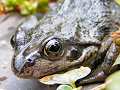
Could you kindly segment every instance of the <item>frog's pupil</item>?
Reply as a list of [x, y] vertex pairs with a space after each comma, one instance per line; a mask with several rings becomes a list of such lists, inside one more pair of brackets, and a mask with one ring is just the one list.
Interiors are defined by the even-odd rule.
[[56, 42], [55, 44], [50, 46], [49, 51], [54, 52], [55, 52], [59, 51], [60, 47], [59, 43]]

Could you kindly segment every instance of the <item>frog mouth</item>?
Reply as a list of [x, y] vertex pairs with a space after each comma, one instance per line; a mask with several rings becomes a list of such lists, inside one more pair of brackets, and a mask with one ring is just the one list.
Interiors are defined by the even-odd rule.
[[41, 76], [40, 80], [39, 77], [35, 76], [37, 77], [34, 77], [33, 73], [34, 73], [33, 67], [26, 68], [25, 72], [26, 71], [30, 71], [30, 72], [26, 74], [21, 72], [19, 72], [14, 68], [12, 68], [12, 69], [17, 76], [21, 78], [29, 79], [33, 77], [38, 79], [39, 79], [40, 82], [47, 85], [62, 84], [70, 84], [71, 82], [75, 82], [76, 80], [81, 79], [87, 76], [91, 73], [91, 69], [88, 67], [82, 67], [84, 66], [78, 67], [77, 64], [75, 68], [75, 66], [70, 68], [70, 67], [67, 69], [56, 72], [52, 74]]

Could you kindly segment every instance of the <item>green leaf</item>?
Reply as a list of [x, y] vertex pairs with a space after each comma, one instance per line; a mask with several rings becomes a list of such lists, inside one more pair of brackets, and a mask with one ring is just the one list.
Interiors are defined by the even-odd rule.
[[48, 10], [48, 6], [49, 0], [39, 0], [37, 7], [37, 12], [39, 12], [46, 13]]
[[115, 0], [116, 3], [120, 5], [120, 0]]
[[23, 15], [27, 15], [35, 13], [36, 9], [36, 6], [33, 2], [33, 4], [27, 1], [23, 1], [25, 2], [21, 5], [21, 14]]
[[72, 90], [81, 90], [83, 88], [81, 87], [77, 87], [79, 88], [75, 88]]
[[6, 0], [6, 4], [8, 7], [12, 7], [10, 6], [14, 7], [16, 4], [16, 0]]
[[73, 90], [71, 86], [67, 85], [61, 85], [55, 90]]
[[120, 90], [120, 71], [119, 71], [117, 72], [116, 72], [109, 76], [106, 81], [109, 82], [107, 85], [105, 90]]
[[6, 5], [9, 6], [13, 6], [13, 7], [19, 4], [21, 4], [26, 0], [6, 0]]
[[48, 85], [59, 84], [68, 84], [72, 86], [73, 88], [75, 86], [74, 83], [76, 80], [83, 78], [90, 74], [91, 70], [89, 67], [85, 67], [81, 66], [81, 67], [76, 69], [70, 70], [66, 72], [64, 72], [60, 74], [55, 74], [47, 76], [44, 77], [39, 80], [40, 82]]
[[115, 61], [113, 65], [114, 66], [118, 64], [120, 64], [120, 53], [119, 55]]

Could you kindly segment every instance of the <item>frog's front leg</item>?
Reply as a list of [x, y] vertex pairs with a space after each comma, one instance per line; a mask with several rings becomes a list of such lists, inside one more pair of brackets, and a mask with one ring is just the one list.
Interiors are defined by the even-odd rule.
[[[94, 72], [90, 72], [92, 73], [87, 77], [82, 79], [77, 80], [76, 82], [76, 86], [78, 86], [88, 84], [99, 82], [103, 82], [107, 76], [111, 73], [111, 69], [113, 71], [111, 68], [119, 53], [119, 47], [117, 46], [113, 43], [111, 44], [109, 45], [111, 46], [108, 45], [109, 48], [110, 46], [109, 50], [107, 52], [105, 58], [103, 57], [103, 58], [101, 56], [101, 62], [102, 60], [104, 58], [104, 60], [102, 64], [97, 67], [98, 68], [92, 71]], [[100, 60], [99, 58], [98, 62]], [[113, 68], [116, 69], [118, 68]], [[105, 48], [104, 46], [103, 48]]]
[[112, 40], [110, 37], [109, 39], [107, 35], [103, 40], [101, 45], [99, 49], [96, 54], [98, 55], [94, 58], [93, 59], [89, 59], [82, 63], [84, 64], [81, 65], [89, 67], [93, 70], [97, 68], [97, 66], [101, 64], [103, 61], [102, 59], [106, 56], [106, 52], [109, 50], [111, 43], [112, 45]]

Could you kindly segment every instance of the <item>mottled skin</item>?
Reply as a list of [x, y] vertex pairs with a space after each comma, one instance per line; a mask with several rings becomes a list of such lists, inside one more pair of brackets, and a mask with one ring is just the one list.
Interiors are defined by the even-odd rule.
[[[81, 66], [87, 66], [91, 68], [92, 70], [91, 74], [84, 78], [76, 81], [76, 86], [92, 83], [104, 81], [107, 76], [114, 70], [112, 66], [119, 53], [119, 49], [118, 48], [112, 41], [112, 40], [109, 35], [115, 28], [112, 24], [114, 21], [111, 15], [115, 16], [110, 12], [112, 11], [110, 7], [112, 2], [111, 0], [65, 0], [61, 7], [58, 7], [58, 9], [52, 13], [48, 14], [38, 21], [35, 16], [28, 19], [18, 26], [18, 28], [14, 36], [11, 41], [13, 46], [15, 50], [15, 53], [12, 62], [12, 69], [15, 74], [19, 77], [24, 78], [35, 78], [39, 79], [47, 75], [58, 73], [61, 71], [65, 71], [72, 68], [77, 68]], [[119, 68], [114, 68], [116, 70]]]

